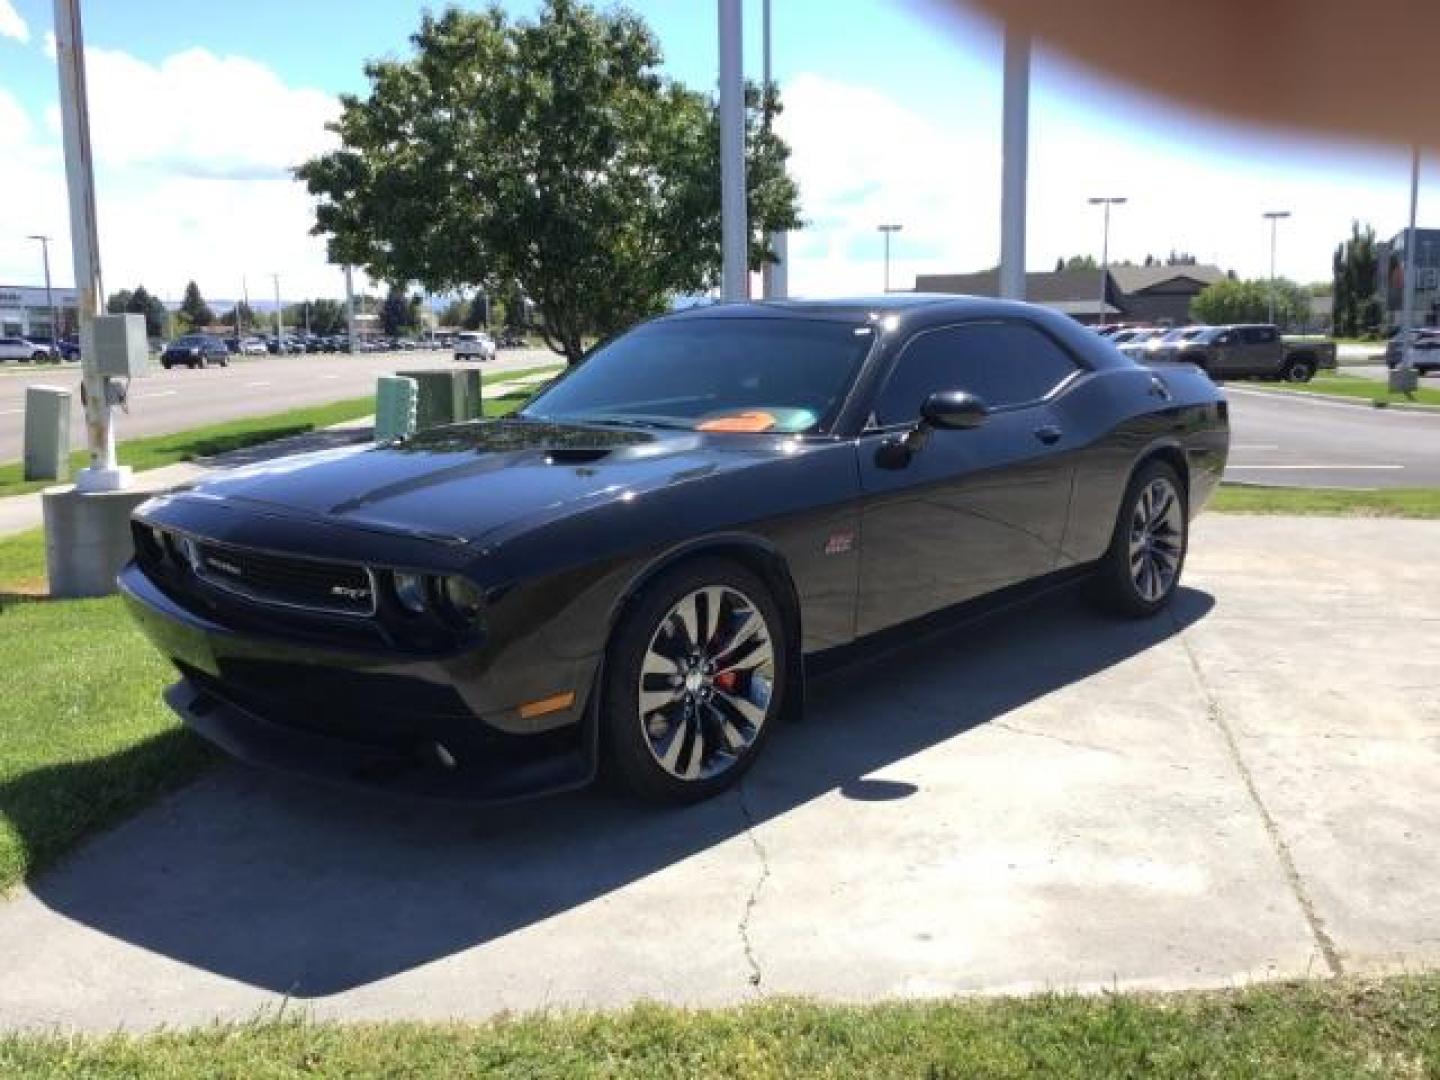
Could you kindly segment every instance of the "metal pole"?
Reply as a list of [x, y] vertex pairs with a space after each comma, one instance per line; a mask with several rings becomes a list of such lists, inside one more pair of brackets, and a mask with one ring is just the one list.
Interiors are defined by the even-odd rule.
[[1412, 162], [1410, 195], [1409, 226], [1406, 241], [1402, 305], [1401, 358], [1397, 366], [1400, 371], [1407, 373], [1413, 369], [1412, 346], [1413, 312], [1416, 291], [1415, 270], [1416, 251], [1418, 247], [1416, 230], [1420, 157], [1419, 145], [1412, 146]]
[[1121, 205], [1127, 202], [1127, 197], [1105, 196], [1107, 197], [1089, 197], [1088, 202], [1092, 205], [1101, 205], [1103, 209], [1102, 244], [1102, 257], [1100, 269], [1099, 307], [1097, 311], [1097, 325], [1105, 327], [1107, 318], [1105, 310], [1108, 302], [1108, 237], [1111, 205]]
[[877, 225], [878, 231], [882, 232], [884, 239], [884, 270], [883, 274], [884, 292], [888, 294], [890, 290], [890, 259], [891, 235], [902, 230], [903, 225], [896, 223]]
[[718, 0], [721, 168], [722, 256], [722, 298], [727, 301], [745, 300], [748, 293], [748, 238], [745, 160], [745, 115], [743, 79], [742, 0]]
[[54, 301], [51, 280], [50, 264], [48, 254], [48, 244], [51, 238], [47, 235], [37, 234], [30, 234], [28, 238], [40, 242], [42, 249], [42, 257], [46, 295], [50, 319], [50, 332], [52, 348], [56, 358], [59, 359], [59, 349], [60, 331], [58, 315]]
[[277, 348], [281, 347], [281, 340], [283, 337], [283, 322], [278, 273], [272, 273], [276, 310], [275, 316], [276, 322], [276, 326]]
[[[788, 236], [784, 230], [775, 230], [768, 235], [770, 252], [776, 261], [765, 263], [762, 273], [763, 296], [768, 299], [785, 299], [788, 294]], [[762, 75], [766, 106], [763, 113], [764, 130], [768, 134], [773, 120], [769, 103], [773, 79], [772, 70], [771, 0], [763, 0], [762, 11], [763, 26], [762, 39]]]
[[107, 380], [98, 370], [94, 341], [94, 319], [101, 309], [103, 288], [99, 257], [98, 234], [80, 0], [53, 0], [58, 74], [81, 353], [82, 387], [90, 465], [76, 476], [76, 489], [83, 492], [114, 490], [127, 486], [130, 472], [117, 466], [111, 408], [107, 395]]
[[353, 352], [358, 346], [355, 328], [355, 307], [353, 285], [353, 267], [349, 264], [345, 264], [345, 276], [347, 323], [348, 349]]
[[1002, 142], [1001, 243], [999, 290], [1002, 299], [1025, 300], [1025, 247], [1028, 152], [1028, 105], [1031, 45], [1030, 36], [1015, 27], [1007, 24], [1004, 47]]
[[1270, 221], [1271, 227], [1268, 320], [1271, 324], [1275, 324], [1276, 294], [1276, 241], [1278, 224], [1278, 220], [1290, 217], [1290, 211], [1273, 210], [1264, 212], [1262, 216]]

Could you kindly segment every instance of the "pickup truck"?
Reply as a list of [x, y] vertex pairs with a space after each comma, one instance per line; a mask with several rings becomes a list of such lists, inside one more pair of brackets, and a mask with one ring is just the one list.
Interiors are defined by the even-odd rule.
[[1299, 383], [1308, 382], [1318, 370], [1334, 368], [1338, 359], [1335, 342], [1316, 340], [1285, 341], [1275, 325], [1249, 324], [1206, 328], [1166, 353], [1163, 359], [1196, 364], [1216, 379], [1252, 377], [1279, 379]]
[[470, 360], [477, 361], [486, 361], [495, 359], [497, 347], [491, 336], [483, 332], [466, 331], [457, 334], [454, 343], [454, 357], [456, 361]]

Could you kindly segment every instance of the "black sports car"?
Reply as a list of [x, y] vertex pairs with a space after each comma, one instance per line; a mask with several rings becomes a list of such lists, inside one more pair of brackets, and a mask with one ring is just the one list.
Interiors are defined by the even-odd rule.
[[752, 762], [781, 714], [801, 708], [806, 658], [933, 613], [1083, 574], [1110, 607], [1135, 616], [1153, 615], [1173, 597], [1186, 555], [1188, 524], [1220, 479], [1228, 448], [1227, 405], [1212, 381], [1188, 365], [1140, 366], [1068, 318], [1027, 304], [919, 295], [841, 301], [740, 304], [693, 309], [647, 322], [599, 347], [510, 418], [433, 429], [399, 443], [319, 452], [242, 470], [145, 503], [133, 517], [136, 557], [119, 579], [135, 617], [183, 676], [166, 698], [192, 728], [247, 761], [433, 794], [499, 799], [584, 785], [605, 759], [636, 793], [671, 802], [702, 798], [734, 782]]

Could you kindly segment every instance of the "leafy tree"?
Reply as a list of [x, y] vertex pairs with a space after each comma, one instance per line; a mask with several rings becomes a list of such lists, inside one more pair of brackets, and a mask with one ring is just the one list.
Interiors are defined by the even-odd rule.
[[389, 337], [400, 335], [413, 326], [415, 309], [402, 288], [398, 286], [392, 286], [380, 307], [379, 316], [382, 332]]
[[1345, 336], [1379, 336], [1384, 319], [1385, 305], [1377, 294], [1379, 253], [1373, 227], [1352, 220], [1351, 236], [1336, 247], [1332, 262], [1333, 298], [1333, 325], [1335, 333]]
[[439, 325], [446, 327], [452, 327], [463, 326], [473, 305], [462, 298], [457, 298], [449, 303], [439, 314]]
[[[1252, 323], [1269, 321], [1271, 289], [1269, 280], [1239, 280], [1225, 278], [1206, 287], [1191, 301], [1190, 312], [1197, 321], [1211, 324]], [[1277, 278], [1274, 284], [1275, 306], [1275, 322], [1283, 328], [1304, 326], [1310, 318], [1310, 297], [1302, 287], [1286, 279]]]
[[1088, 254], [1081, 256], [1061, 257], [1057, 259], [1055, 269], [1057, 273], [1066, 271], [1089, 270], [1099, 271], [1099, 263], [1093, 256]]
[[[539, 305], [547, 344], [573, 362], [581, 356], [583, 336], [610, 333], [663, 308], [671, 294], [704, 292], [718, 280], [720, 269], [719, 127], [715, 102], [661, 75], [659, 45], [641, 18], [621, 8], [602, 13], [578, 0], [545, 0], [534, 20], [512, 19], [496, 6], [478, 14], [456, 10], [422, 17], [411, 59], [368, 63], [369, 95], [342, 97], [342, 116], [333, 126], [343, 145], [296, 170], [317, 200], [315, 233], [327, 236], [331, 260], [359, 265], [381, 280], [418, 282], [433, 292], [514, 282]], [[785, 167], [789, 151], [767, 122], [781, 109], [774, 87], [747, 91], [747, 172], [752, 270], [773, 257], [766, 244], [771, 231], [799, 228], [797, 190]]]
[[240, 301], [227, 312], [216, 314], [216, 321], [232, 328], [236, 328], [239, 333], [248, 334], [264, 328], [259, 325], [259, 317], [252, 307], [244, 301]]
[[204, 300], [196, 282], [192, 280], [186, 285], [179, 313], [191, 328], [199, 328], [211, 325], [215, 320], [214, 312]]
[[133, 290], [121, 290], [111, 295], [107, 301], [107, 311], [114, 313], [138, 313], [144, 315], [146, 323], [146, 333], [148, 337], [162, 337], [166, 332], [169, 321], [169, 313], [163, 302], [147, 291], [143, 285], [139, 285]]

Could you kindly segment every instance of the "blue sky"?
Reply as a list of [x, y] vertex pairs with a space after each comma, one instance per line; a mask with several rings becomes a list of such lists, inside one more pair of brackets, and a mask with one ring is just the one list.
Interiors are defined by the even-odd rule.
[[[193, 275], [211, 295], [228, 296], [275, 269], [291, 291], [336, 293], [339, 276], [324, 263], [320, 242], [305, 236], [309, 202], [285, 175], [285, 166], [323, 147], [336, 93], [363, 91], [365, 58], [404, 54], [423, 5], [403, 0], [267, 0], [199, 5], [171, 0], [85, 3], [97, 148], [102, 247], [108, 287], [143, 280], [175, 292]], [[980, 269], [995, 262], [998, 243], [999, 32], [979, 17], [948, 13], [922, 0], [774, 0], [774, 66], [788, 105], [785, 122], [809, 227], [792, 242], [792, 288], [811, 294], [874, 290], [880, 282], [880, 245], [874, 224], [892, 218], [906, 227], [895, 243], [893, 279], [903, 285], [915, 272]], [[1387, 236], [1404, 222], [1406, 170], [1405, 154], [1393, 148], [1331, 145], [1239, 128], [1135, 95], [1040, 49], [1034, 70], [1029, 267], [1049, 270], [1057, 255], [1099, 250], [1099, 220], [1085, 196], [1122, 193], [1131, 199], [1114, 220], [1110, 250], [1120, 258], [1183, 249], [1251, 276], [1266, 272], [1269, 242], [1259, 214], [1278, 205], [1296, 211], [1281, 233], [1280, 271], [1305, 280], [1328, 277], [1329, 252], [1357, 215]], [[66, 230], [55, 121], [55, 71], [44, 45], [52, 14], [49, 0], [0, 0], [0, 139], [14, 150], [11, 167], [0, 169], [0, 282], [33, 280], [34, 253], [22, 236], [39, 229], [63, 236]], [[700, 89], [713, 86], [716, 60], [714, 0], [637, 0], [631, 4], [657, 31], [670, 74]], [[747, 73], [759, 75], [759, 0], [746, 0]], [[504, 5], [519, 15], [535, 10], [528, 0]], [[1421, 212], [1440, 188], [1425, 188]], [[56, 277], [69, 279], [63, 256]]]

